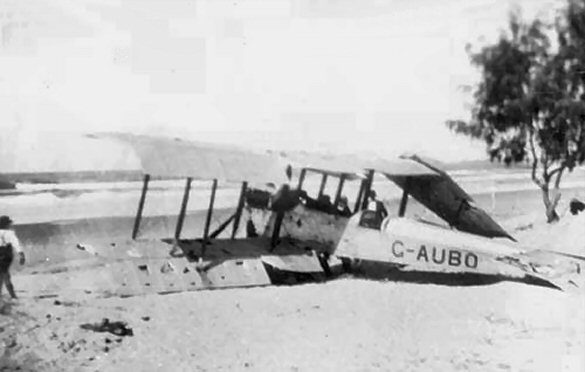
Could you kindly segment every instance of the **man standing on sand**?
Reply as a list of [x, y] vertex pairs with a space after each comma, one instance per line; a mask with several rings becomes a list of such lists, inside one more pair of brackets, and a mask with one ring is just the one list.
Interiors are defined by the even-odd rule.
[[0, 298], [4, 283], [10, 295], [13, 299], [17, 299], [11, 279], [9, 269], [15, 254], [18, 254], [20, 263], [22, 266], [25, 262], [25, 256], [23, 252], [19, 241], [15, 233], [12, 229], [12, 225], [13, 221], [7, 216], [0, 216]]

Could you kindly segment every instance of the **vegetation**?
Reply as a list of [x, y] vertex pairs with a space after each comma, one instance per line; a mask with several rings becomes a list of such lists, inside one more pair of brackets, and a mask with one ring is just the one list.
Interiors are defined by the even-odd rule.
[[551, 222], [559, 219], [556, 208], [560, 198], [559, 186], [564, 173], [585, 162], [585, 0], [569, 0], [558, 13], [554, 23], [548, 24], [541, 20], [524, 21], [517, 11], [510, 14], [508, 27], [494, 44], [482, 46], [475, 52], [468, 48], [471, 61], [481, 72], [481, 79], [474, 89], [471, 119], [467, 121], [453, 120], [447, 121], [446, 125], [457, 133], [484, 140], [491, 160], [503, 160], [508, 165], [519, 162], [530, 162], [532, 169], [532, 179], [541, 190], [546, 211], [547, 220]]

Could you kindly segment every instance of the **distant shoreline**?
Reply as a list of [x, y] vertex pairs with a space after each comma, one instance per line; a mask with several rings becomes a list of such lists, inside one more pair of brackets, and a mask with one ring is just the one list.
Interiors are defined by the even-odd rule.
[[15, 183], [46, 184], [80, 182], [111, 182], [134, 181], [140, 181], [143, 177], [143, 173], [139, 170], [102, 170], [98, 171], [68, 171], [46, 172], [14, 172], [2, 173], [2, 178], [9, 182]]
[[[131, 169], [121, 170], [111, 169], [109, 170], [91, 170], [69, 171], [18, 172], [0, 172], [2, 181], [13, 183], [46, 184], [98, 182], [108, 182], [141, 181], [145, 174], [139, 169]], [[473, 160], [469, 161], [461, 161], [441, 164], [446, 172], [467, 171], [474, 171], [489, 170], [516, 171], [529, 170], [530, 166], [526, 164], [515, 164], [509, 167], [501, 163], [493, 163], [486, 160]], [[181, 177], [169, 178], [161, 178], [153, 177], [153, 179], [181, 179]]]

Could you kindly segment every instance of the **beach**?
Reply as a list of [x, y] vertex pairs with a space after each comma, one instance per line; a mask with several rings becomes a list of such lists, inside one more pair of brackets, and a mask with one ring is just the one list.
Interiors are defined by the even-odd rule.
[[0, 286], [0, 372], [282, 371], [287, 372], [454, 371], [585, 372], [585, 211], [571, 212], [585, 206], [585, 0], [429, 1], [267, 0], [261, 1], [175, 0], [0, 0], [0, 230], [13, 229], [23, 248], [20, 253], [11, 231], [0, 231], [0, 277], [6, 280], [9, 269], [15, 291]]
[[[130, 236], [133, 224], [132, 209], [128, 207], [128, 215], [26, 223], [15, 226], [29, 256], [29, 263], [23, 267], [15, 266], [13, 280], [20, 298], [16, 302], [3, 302], [0, 318], [0, 371], [123, 371], [131, 368], [142, 371], [317, 371], [417, 371], [440, 370], [483, 371], [582, 371], [585, 367], [585, 296], [582, 292], [564, 292], [554, 289], [506, 281], [493, 284], [460, 286], [357, 279], [346, 276], [322, 283], [139, 295], [127, 297], [97, 295], [91, 286], [94, 279], [83, 275], [99, 275], [99, 255], [122, 255], [140, 248], [144, 256], [169, 257], [170, 245], [159, 241], [173, 235], [177, 217], [146, 215], [142, 223], [139, 240], [150, 244], [134, 244]], [[585, 189], [578, 187], [565, 189], [559, 211], [564, 216], [556, 229], [546, 224], [539, 190], [507, 190], [505, 186], [500, 192], [472, 194], [477, 204], [489, 211], [514, 236], [528, 248], [566, 251], [567, 237], [561, 234], [570, 230], [579, 246], [571, 247], [571, 253], [585, 255], [582, 233], [566, 210], [571, 197], [583, 198]], [[185, 222], [184, 237], [201, 237], [206, 214], [204, 210], [191, 210]], [[104, 319], [125, 322], [133, 334], [124, 336], [88, 330], [87, 326], [102, 323]], [[50, 296], [39, 296], [44, 281], [55, 277], [58, 290]], [[233, 211], [233, 205], [214, 211], [212, 230]], [[413, 217], [430, 217], [412, 201], [407, 214]], [[81, 281], [89, 283], [85, 291], [69, 291]], [[397, 209], [398, 199], [387, 202], [389, 209]]]
[[[54, 299], [27, 301], [13, 307], [11, 323], [2, 316], [5, 353], [9, 360], [4, 370], [15, 370], [16, 365], [25, 371], [125, 370], [158, 371], [219, 371], [248, 370], [275, 371], [385, 371], [390, 370], [413, 371], [443, 370], [480, 371], [581, 371], [584, 365], [585, 327], [583, 297], [543, 288], [514, 283], [504, 283], [483, 287], [454, 287], [341, 279], [329, 283], [287, 287], [252, 288], [177, 294], [164, 296], [155, 295], [122, 299], [107, 299], [57, 303]], [[99, 321], [104, 317], [128, 322], [134, 332], [133, 336], [122, 337], [84, 331], [79, 325]]]

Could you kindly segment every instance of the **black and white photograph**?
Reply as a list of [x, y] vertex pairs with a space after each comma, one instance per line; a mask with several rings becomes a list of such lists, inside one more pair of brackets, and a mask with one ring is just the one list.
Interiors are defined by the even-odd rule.
[[585, 372], [585, 0], [0, 0], [0, 372], [105, 371], [385, 371], [542, 371]]

